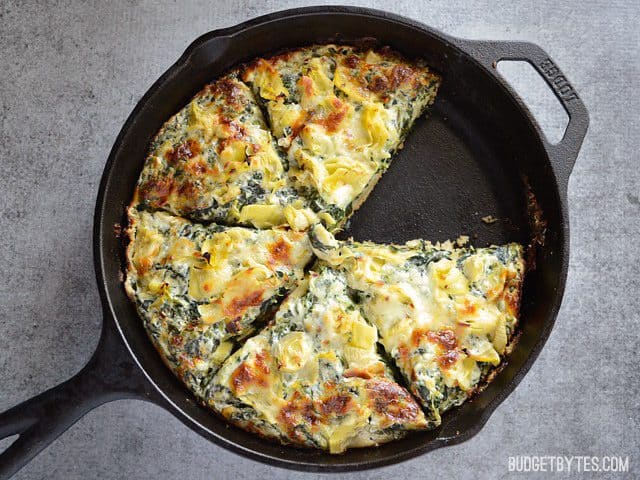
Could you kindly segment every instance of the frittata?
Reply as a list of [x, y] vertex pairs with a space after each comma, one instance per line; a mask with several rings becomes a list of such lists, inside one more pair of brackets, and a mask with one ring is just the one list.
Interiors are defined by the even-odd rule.
[[[153, 141], [140, 178], [133, 203], [155, 210], [161, 209], [193, 220], [266, 228], [287, 224], [298, 231], [322, 221], [332, 231], [337, 230], [373, 187], [379, 176], [388, 167], [392, 153], [398, 149], [413, 122], [434, 100], [440, 79], [422, 64], [409, 62], [388, 50], [372, 51], [330, 45], [304, 48], [266, 59], [257, 59], [249, 65], [232, 71], [206, 87], [165, 124]], [[267, 119], [263, 117], [261, 106], [267, 112]]]
[[166, 362], [197, 396], [202, 398], [204, 390], [213, 375], [231, 352], [235, 341], [240, 340], [253, 332], [260, 320], [281, 296], [303, 279], [303, 270], [311, 257], [307, 234], [288, 230], [258, 230], [239, 227], [203, 226], [163, 212], [150, 213], [132, 208], [129, 213], [127, 260], [128, 265], [125, 288], [143, 320], [145, 328]]
[[373, 445], [402, 437], [407, 431], [424, 428], [426, 423], [423, 413], [408, 391], [396, 383], [376, 349], [378, 337], [376, 329], [367, 322], [351, 298], [343, 274], [330, 269], [309, 272], [309, 278], [292, 293], [277, 312], [274, 322], [259, 334], [247, 340], [244, 345], [225, 362], [211, 384], [209, 404], [231, 422], [246, 429], [283, 442], [324, 449], [337, 454], [349, 448]]
[[[409, 62], [389, 49], [362, 50], [347, 46], [323, 45], [290, 51], [267, 59], [260, 58], [254, 61], [244, 70], [242, 78], [250, 85], [258, 100], [266, 106], [267, 117], [278, 144], [285, 149], [293, 185], [306, 197], [313, 210], [330, 230], [337, 229], [365, 198], [380, 176], [388, 167], [393, 153], [398, 149], [413, 123], [435, 99], [440, 78], [420, 62]], [[295, 226], [304, 227], [309, 223], [301, 216]]]
[[442, 412], [467, 400], [502, 363], [513, 342], [524, 275], [523, 249], [519, 244], [466, 249], [416, 240], [400, 246], [337, 241], [333, 236], [365, 199], [420, 115], [433, 103], [441, 79], [420, 61], [410, 62], [387, 48], [374, 50], [334, 45], [301, 48], [250, 62], [231, 71], [206, 87], [165, 124], [153, 140], [128, 212], [125, 288], [162, 358], [199, 400], [234, 425], [283, 443], [340, 453], [349, 448], [376, 445], [440, 425]]
[[[139, 180], [134, 202], [155, 210], [160, 209], [198, 221], [209, 221], [232, 225], [247, 225], [264, 228], [285, 223], [281, 217], [282, 205], [297, 205], [302, 201], [291, 187], [287, 177], [285, 160], [280, 154], [251, 91], [237, 76], [237, 72], [231, 72], [203, 89], [191, 102], [166, 123], [153, 141]], [[280, 210], [280, 217], [273, 219], [273, 207]]]
[[440, 425], [442, 412], [461, 403], [478, 387], [489, 371], [501, 363], [516, 327], [524, 272], [523, 248], [517, 244], [475, 249], [454, 248], [449, 244], [435, 246], [420, 239], [401, 246], [337, 241], [321, 226], [315, 226], [310, 235], [310, 240], [315, 253], [326, 265], [343, 273], [366, 318], [378, 329], [380, 341], [405, 378], [410, 389], [423, 404], [430, 427]]

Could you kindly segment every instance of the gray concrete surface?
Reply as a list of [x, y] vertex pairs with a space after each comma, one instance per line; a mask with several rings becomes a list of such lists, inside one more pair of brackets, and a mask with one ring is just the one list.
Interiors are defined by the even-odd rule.
[[[0, 411], [68, 379], [86, 362], [97, 343], [101, 310], [91, 263], [91, 227], [96, 190], [108, 151], [135, 102], [196, 36], [211, 29], [228, 26], [260, 14], [300, 5], [293, 1], [110, 2], [0, 2], [0, 272]], [[586, 475], [590, 478], [636, 478], [640, 475], [639, 282], [640, 185], [639, 142], [640, 15], [637, 1], [510, 2], [397, 0], [358, 3], [394, 11], [462, 37], [529, 40], [544, 46], [572, 81], [591, 112], [591, 127], [569, 185], [572, 231], [570, 273], [565, 299], [555, 330], [531, 372], [475, 438], [459, 446], [447, 448], [397, 466], [349, 476], [353, 478], [509, 478], [508, 457], [515, 455], [630, 455], [631, 474]], [[187, 478], [191, 479], [320, 478], [272, 468], [238, 457], [207, 442], [160, 408], [136, 401], [119, 401], [100, 407], [81, 420], [16, 476], [20, 479], [108, 479]], [[518, 82], [545, 124], [557, 132], [563, 126], [538, 83]], [[549, 474], [518, 474], [516, 478], [555, 478]], [[582, 478], [576, 473], [555, 475], [559, 478]]]

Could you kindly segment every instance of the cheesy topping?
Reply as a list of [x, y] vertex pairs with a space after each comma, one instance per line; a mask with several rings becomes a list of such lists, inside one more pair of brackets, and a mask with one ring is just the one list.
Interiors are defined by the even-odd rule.
[[455, 249], [451, 245], [435, 246], [423, 241], [413, 241], [401, 246], [336, 241], [322, 226], [316, 226], [311, 232], [311, 241], [314, 252], [326, 265], [344, 274], [348, 286], [358, 293], [359, 302], [365, 317], [378, 329], [381, 342], [407, 380], [413, 393], [420, 399], [427, 410], [427, 418], [433, 426], [440, 424], [440, 414], [455, 405], [462, 403], [492, 368], [500, 364], [516, 325], [524, 267], [522, 246], [516, 244], [478, 249]]
[[[410, 431], [439, 426], [443, 412], [467, 399], [502, 362], [511, 344], [517, 320], [524, 270], [521, 246], [515, 244], [476, 249], [416, 240], [400, 246], [337, 241], [333, 235], [364, 200], [392, 159], [416, 119], [433, 103], [441, 79], [420, 62], [410, 62], [387, 49], [363, 50], [346, 46], [328, 45], [307, 47], [256, 60], [229, 73], [204, 88], [164, 125], [153, 140], [129, 210], [126, 289], [163, 359], [199, 399], [235, 425], [285, 443], [315, 447], [335, 453], [397, 439]], [[383, 347], [424, 409], [396, 380], [378, 350]], [[287, 293], [272, 322], [254, 336]], [[303, 270], [315, 254], [319, 259], [307, 275]], [[469, 237], [461, 236], [456, 245], [463, 247]]]
[[284, 164], [265, 122], [258, 105], [248, 87], [238, 79], [234, 71], [203, 89], [192, 101], [165, 124], [152, 143], [149, 154], [139, 180], [134, 202], [155, 210], [160, 209], [197, 220], [213, 221], [225, 224], [239, 224], [265, 228], [285, 224], [283, 205], [293, 204], [297, 207], [304, 207], [303, 202], [290, 187]]
[[388, 167], [390, 159], [416, 118], [433, 102], [440, 79], [421, 63], [410, 63], [387, 49], [379, 51], [361, 51], [352, 47], [325, 45], [301, 49], [270, 58], [256, 60], [243, 72], [243, 78], [252, 88], [257, 98], [265, 104], [272, 130], [278, 144], [286, 149], [290, 176], [297, 189], [307, 192], [316, 211], [325, 213], [324, 223], [333, 230], [359, 205], [382, 172]]
[[365, 320], [359, 309], [349, 297], [344, 275], [330, 269], [310, 273], [308, 281], [302, 283], [287, 299], [278, 312], [272, 325], [247, 341], [221, 368], [212, 383], [209, 404], [231, 422], [255, 432], [284, 442], [317, 447], [337, 454], [348, 448], [379, 444], [402, 436], [408, 431], [426, 427], [426, 422], [420, 407], [406, 390], [395, 382], [376, 350], [377, 330]]
[[149, 213], [131, 208], [129, 212], [130, 225], [128, 232], [131, 242], [127, 250], [128, 265], [125, 286], [127, 293], [135, 304], [147, 331], [168, 364], [198, 396], [202, 396], [204, 387], [232, 350], [233, 342], [252, 333], [261, 316], [281, 296], [303, 278], [303, 269], [311, 257], [307, 235], [287, 230], [254, 230], [240, 227], [202, 226], [162, 212]]
[[[140, 178], [133, 203], [154, 210], [163, 210], [198, 221], [211, 221], [222, 224], [251, 226], [262, 229], [285, 225], [301, 231], [320, 221], [332, 230], [337, 230], [368, 193], [398, 147], [412, 123], [434, 100], [440, 79], [421, 64], [411, 63], [388, 51], [374, 52], [330, 45], [300, 49], [281, 56], [255, 60], [250, 66], [232, 71], [206, 87], [164, 125], [153, 141]], [[264, 104], [268, 119], [263, 118], [259, 104]]]

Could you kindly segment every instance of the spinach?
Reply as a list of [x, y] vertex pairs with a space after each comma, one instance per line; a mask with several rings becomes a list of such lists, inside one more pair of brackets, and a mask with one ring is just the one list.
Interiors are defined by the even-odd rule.
[[423, 253], [410, 257], [407, 261], [408, 264], [423, 268], [427, 268], [430, 263], [438, 261], [442, 259], [451, 259], [451, 252], [444, 250], [434, 250], [429, 252]]
[[507, 246], [500, 246], [495, 248], [494, 254], [498, 259], [501, 263], [505, 265], [511, 260], [512, 256], [509, 245], [505, 245]]
[[212, 218], [220, 217], [220, 213], [216, 212], [220, 207], [217, 201], [213, 198], [211, 198], [210, 201], [211, 202], [209, 206], [192, 211], [190, 214], [194, 219], [204, 221]]
[[296, 88], [296, 86], [298, 74], [288, 73], [286, 73], [281, 76], [283, 85], [291, 94]]

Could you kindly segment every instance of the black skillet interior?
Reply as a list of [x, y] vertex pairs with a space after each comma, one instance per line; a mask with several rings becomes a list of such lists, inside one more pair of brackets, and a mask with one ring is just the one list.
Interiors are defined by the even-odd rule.
[[[136, 361], [166, 399], [171, 410], [193, 429], [226, 447], [265, 462], [298, 469], [325, 471], [361, 469], [396, 462], [473, 435], [529, 368], [549, 334], [561, 299], [568, 258], [568, 232], [563, 183], [559, 185], [538, 130], [514, 97], [494, 76], [455, 45], [454, 40], [400, 17], [362, 9], [327, 7], [274, 14], [231, 29], [210, 33], [197, 40], [186, 53], [148, 92], [131, 116], [117, 140], [105, 172], [96, 215], [96, 262], [103, 298]], [[454, 239], [465, 233], [476, 246], [516, 241], [528, 244], [531, 234], [526, 206], [524, 177], [528, 177], [548, 223], [545, 246], [537, 253], [537, 269], [527, 276], [522, 308], [522, 337], [508, 364], [491, 385], [476, 398], [444, 416], [443, 425], [436, 430], [419, 434], [375, 448], [357, 449], [338, 456], [276, 445], [227, 425], [208, 410], [198, 405], [187, 391], [165, 367], [146, 336], [136, 312], [124, 293], [120, 279], [121, 243], [114, 233], [114, 224], [120, 223], [143, 163], [148, 142], [164, 121], [184, 105], [203, 85], [237, 63], [282, 49], [329, 41], [349, 43], [370, 36], [380, 45], [389, 45], [408, 56], [423, 58], [443, 75], [443, 86], [429, 116], [419, 120], [391, 167], [366, 202], [354, 216], [345, 234], [364, 241], [401, 242], [418, 237], [436, 240]], [[499, 220], [489, 226], [480, 220], [482, 216], [492, 215]]]

